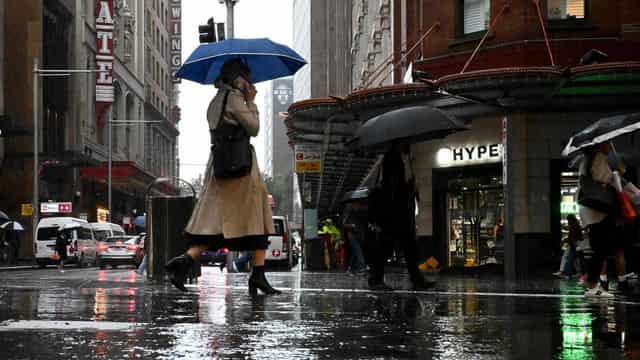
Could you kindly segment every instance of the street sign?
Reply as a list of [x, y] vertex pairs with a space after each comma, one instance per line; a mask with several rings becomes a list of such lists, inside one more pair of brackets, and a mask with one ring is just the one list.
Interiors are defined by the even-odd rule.
[[41, 203], [41, 207], [40, 212], [44, 214], [45, 213], [71, 213], [72, 211], [72, 203], [70, 202], [60, 202], [58, 203], [54, 202], [50, 202], [48, 203]]
[[32, 204], [21, 204], [21, 216], [32, 216], [33, 214], [33, 208]]
[[299, 144], [294, 147], [295, 157], [295, 173], [317, 173], [321, 172], [321, 146], [314, 144]]

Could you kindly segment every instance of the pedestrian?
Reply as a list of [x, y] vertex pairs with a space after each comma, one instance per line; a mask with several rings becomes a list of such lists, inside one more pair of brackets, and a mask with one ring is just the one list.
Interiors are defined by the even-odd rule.
[[566, 217], [568, 225], [568, 235], [564, 244], [565, 249], [563, 255], [559, 271], [553, 274], [556, 276], [567, 279], [568, 278], [575, 274], [574, 261], [576, 253], [576, 248], [578, 243], [583, 240], [583, 235], [581, 226], [579, 221], [574, 214], [570, 214]]
[[[184, 286], [186, 270], [200, 258], [202, 252], [208, 249], [227, 248], [234, 251], [253, 250], [252, 264], [253, 268], [248, 284], [250, 295], [256, 295], [259, 288], [264, 294], [277, 294], [281, 293], [270, 285], [265, 276], [265, 253], [268, 246], [268, 234], [274, 234], [275, 230], [265, 184], [260, 175], [255, 152], [251, 146], [250, 151], [251, 162], [249, 174], [243, 176], [227, 178], [216, 177], [214, 170], [223, 159], [216, 159], [212, 154], [226, 150], [213, 148], [207, 167], [205, 181], [196, 206], [185, 230], [189, 245], [187, 252], [170, 260], [166, 266], [172, 282], [179, 290], [186, 291]], [[212, 143], [221, 141], [219, 137], [215, 137], [215, 131], [222, 131], [220, 127], [225, 126], [225, 131], [235, 126], [240, 126], [247, 132], [246, 146], [249, 147], [248, 137], [258, 136], [259, 126], [259, 113], [254, 101], [257, 92], [250, 80], [250, 69], [239, 57], [226, 61], [222, 67], [220, 76], [214, 83], [218, 90], [207, 110], [207, 118], [212, 137]], [[226, 156], [232, 157], [238, 154], [226, 154], [222, 153]]]
[[367, 229], [367, 224], [366, 211], [362, 202], [359, 198], [347, 204], [346, 208], [345, 221], [344, 226], [346, 235], [349, 242], [350, 256], [348, 271], [354, 274], [359, 274], [365, 272], [365, 261], [362, 249], [366, 235]]
[[58, 264], [58, 268], [61, 273], [64, 273], [64, 264], [68, 257], [67, 252], [67, 248], [70, 243], [70, 237], [68, 231], [63, 229], [60, 229], [57, 234], [55, 246], [55, 252], [57, 256]]
[[147, 269], [147, 256], [146, 251], [137, 270], [136, 271], [137, 274], [142, 276], [143, 275], [146, 273]]
[[247, 268], [247, 266], [252, 258], [253, 254], [253, 251], [244, 251], [241, 256], [237, 259], [232, 261], [232, 268], [234, 272], [245, 271]]
[[[598, 205], [599, 209], [595, 208], [595, 202], [588, 202], [587, 199], [595, 198], [597, 194], [589, 193], [596, 191], [588, 184], [592, 183], [600, 185], [615, 198], [616, 194], [612, 186], [614, 178], [614, 174], [608, 163], [607, 157], [611, 150], [611, 143], [602, 143], [585, 149], [585, 155], [580, 167], [579, 212], [584, 225], [588, 230], [590, 245], [594, 253], [588, 265], [587, 278], [585, 284], [586, 289], [585, 296], [596, 296], [609, 297], [613, 296], [599, 284], [599, 276], [604, 263], [611, 250], [611, 239], [616, 236], [616, 216], [613, 210], [607, 210], [602, 206]], [[611, 209], [615, 206], [612, 201]]]
[[374, 210], [383, 235], [376, 238], [376, 249], [372, 253], [373, 258], [371, 262], [372, 266], [368, 284], [371, 290], [393, 290], [384, 281], [384, 267], [387, 259], [393, 251], [395, 241], [400, 242], [404, 251], [406, 265], [414, 290], [424, 290], [432, 287], [433, 283], [426, 283], [418, 267], [418, 259], [415, 226], [415, 208], [417, 197], [410, 153], [408, 145], [402, 145], [394, 144], [391, 149], [384, 156], [382, 163], [380, 180], [380, 188], [374, 198]]

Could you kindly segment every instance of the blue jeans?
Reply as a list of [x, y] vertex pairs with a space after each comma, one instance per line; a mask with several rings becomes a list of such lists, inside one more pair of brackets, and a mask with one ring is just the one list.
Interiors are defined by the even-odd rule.
[[351, 271], [359, 271], [365, 269], [365, 262], [363, 253], [362, 248], [360, 242], [360, 234], [354, 234], [350, 240], [351, 258], [350, 265]]
[[561, 271], [564, 275], [573, 275], [574, 273], [574, 264], [573, 264], [575, 256], [575, 247], [569, 246], [565, 251], [563, 255], [563, 265], [564, 265]]
[[253, 253], [252, 251], [245, 251], [239, 258], [235, 260], [235, 264], [238, 269], [245, 268], [247, 263], [251, 260]]
[[145, 254], [137, 271], [138, 274], [143, 275], [147, 270], [147, 255]]

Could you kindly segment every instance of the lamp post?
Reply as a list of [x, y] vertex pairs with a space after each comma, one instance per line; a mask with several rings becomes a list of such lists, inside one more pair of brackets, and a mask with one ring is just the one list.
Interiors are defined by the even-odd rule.
[[163, 121], [153, 120], [146, 121], [144, 120], [113, 120], [107, 119], [108, 135], [108, 199], [108, 221], [111, 222], [112, 218], [111, 216], [112, 212], [112, 136], [113, 126], [127, 126], [139, 124], [155, 124], [160, 123]]
[[39, 103], [39, 77], [68, 77], [74, 74], [85, 74], [90, 73], [109, 72], [106, 70], [79, 69], [43, 69], [39, 67], [39, 61], [36, 56], [33, 60], [32, 80], [33, 82], [33, 124], [34, 128], [33, 137], [33, 154], [34, 158], [33, 171], [33, 186], [32, 205], [33, 209], [32, 220], [32, 226], [33, 240], [37, 239], [37, 233], [36, 231], [40, 208], [39, 205], [39, 123], [38, 119], [39, 115], [38, 107]]
[[226, 4], [227, 10], [227, 34], [226, 38], [229, 39], [234, 38], [234, 7], [239, 0], [219, 0], [220, 5], [221, 4]]

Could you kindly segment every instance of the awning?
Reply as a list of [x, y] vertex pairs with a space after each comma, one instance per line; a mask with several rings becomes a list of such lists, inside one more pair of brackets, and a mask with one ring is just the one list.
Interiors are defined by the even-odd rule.
[[[134, 161], [118, 161], [112, 163], [112, 185], [124, 190], [140, 192], [146, 192], [148, 185], [154, 181], [155, 177], [141, 169]], [[108, 163], [102, 163], [101, 165], [81, 168], [81, 174], [83, 178], [91, 179], [106, 184], [108, 180]]]
[[470, 124], [475, 118], [513, 111], [576, 111], [603, 110], [620, 111], [639, 107], [637, 100], [640, 93], [640, 62], [606, 63], [563, 69], [552, 67], [503, 68], [475, 71], [445, 76], [434, 82], [395, 85], [357, 91], [345, 97], [334, 97], [304, 100], [291, 105], [285, 120], [291, 145], [304, 144], [321, 144], [323, 160], [322, 172], [318, 174], [298, 174], [299, 186], [309, 206], [316, 208], [320, 217], [325, 217], [339, 210], [341, 201], [347, 193], [357, 189], [377, 159], [360, 154], [350, 153], [345, 146], [360, 125], [375, 116], [396, 109], [410, 106], [425, 105], [437, 108]]

